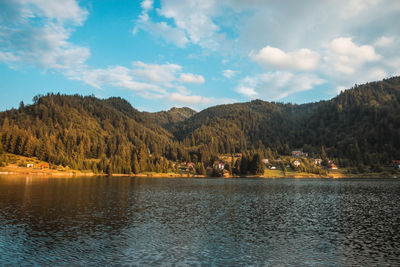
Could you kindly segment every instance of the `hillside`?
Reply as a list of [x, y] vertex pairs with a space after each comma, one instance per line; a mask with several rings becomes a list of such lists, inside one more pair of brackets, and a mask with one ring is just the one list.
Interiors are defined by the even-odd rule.
[[369, 83], [347, 90], [331, 100], [299, 105], [272, 103], [259, 100], [243, 103], [215, 106], [202, 111], [185, 121], [180, 123], [171, 130], [178, 139], [183, 141], [186, 146], [206, 146], [212, 151], [216, 151], [220, 153], [229, 153], [247, 150], [255, 150], [269, 148], [279, 154], [284, 155], [295, 149], [300, 149], [319, 157], [323, 146], [329, 157], [338, 159], [343, 165], [349, 165], [353, 166], [361, 164], [369, 165], [378, 164], [384, 164], [395, 158], [400, 158], [400, 77], [395, 77], [383, 81]]
[[84, 97], [76, 95], [72, 96], [49, 94], [45, 96], [34, 97], [34, 105], [26, 106], [0, 113], [1, 136], [2, 146], [7, 152], [26, 156], [33, 156], [57, 165], [69, 166], [74, 169], [92, 169], [93, 171], [127, 173], [150, 169], [156, 166], [160, 168], [168, 163], [161, 155], [175, 154], [178, 146], [169, 132], [145, 118], [141, 113], [131, 107], [129, 103], [119, 98], [113, 98], [105, 100], [101, 100], [91, 96]]
[[178, 107], [174, 107], [167, 111], [154, 112], [156, 113], [143, 112], [143, 115], [154, 122], [155, 123], [167, 129], [170, 129], [178, 123], [182, 122], [196, 114], [197, 112], [187, 107], [177, 108]]
[[0, 113], [1, 143], [4, 151], [29, 157], [33, 156], [57, 165], [69, 166], [75, 169], [89, 169], [96, 172], [136, 173], [146, 171], [165, 171], [172, 168], [174, 162], [192, 161], [206, 167], [211, 166], [222, 154], [229, 155], [240, 152], [250, 161], [256, 153], [262, 158], [275, 158], [290, 154], [292, 150], [301, 150], [316, 158], [328, 158], [343, 167], [356, 167], [360, 171], [379, 170], [381, 166], [389, 164], [391, 160], [400, 158], [400, 77], [395, 77], [386, 80], [359, 85], [343, 92], [331, 100], [300, 105], [266, 102], [261, 100], [211, 107], [198, 113], [188, 108], [173, 108], [168, 111], [154, 113], [140, 112], [132, 107], [126, 100], [116, 97], [103, 100], [90, 96], [50, 94], [35, 97], [33, 105], [25, 106]]

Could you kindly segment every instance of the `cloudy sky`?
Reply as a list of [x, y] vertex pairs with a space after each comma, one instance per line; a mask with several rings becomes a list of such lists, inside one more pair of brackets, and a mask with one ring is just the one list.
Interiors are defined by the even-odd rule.
[[28, 105], [35, 95], [49, 92], [86, 95], [93, 94], [99, 97], [121, 96], [131, 102], [134, 107], [140, 110], [153, 111], [168, 109], [173, 106], [188, 106], [198, 110], [212, 105], [261, 99], [271, 101], [302, 103], [331, 98], [342, 90], [364, 82], [378, 80], [400, 74], [400, 0], [304, 0], [300, 1], [264, 0], [232, 0], [228, 1], [208, 0], [145, 0], [87, 1], [69, 0], [0, 0], [0, 110], [17, 107], [21, 99]]

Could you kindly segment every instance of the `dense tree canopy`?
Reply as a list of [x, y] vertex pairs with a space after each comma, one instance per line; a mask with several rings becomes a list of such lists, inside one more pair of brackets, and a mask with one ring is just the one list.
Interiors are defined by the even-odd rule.
[[215, 106], [197, 113], [187, 108], [174, 108], [166, 112], [152, 113], [140, 112], [132, 107], [126, 100], [116, 97], [103, 100], [90, 96], [50, 94], [35, 97], [33, 105], [25, 105], [22, 101], [19, 108], [0, 113], [0, 152], [4, 151], [30, 157], [35, 156], [50, 163], [78, 169], [90, 169], [95, 172], [114, 173], [137, 173], [145, 171], [165, 172], [172, 168], [173, 162], [194, 161], [197, 173], [204, 173], [206, 168], [212, 166], [221, 154], [244, 153], [243, 159], [232, 164], [232, 172], [242, 173], [261, 173], [261, 159], [266, 158], [272, 159], [282, 155], [288, 155], [292, 150], [301, 149], [312, 157], [336, 159], [337, 164], [344, 166], [371, 166], [375, 167], [400, 158], [400, 77], [395, 77], [378, 82], [367, 83], [345, 91], [331, 100], [301, 105], [285, 104], [255, 100], [250, 102]]

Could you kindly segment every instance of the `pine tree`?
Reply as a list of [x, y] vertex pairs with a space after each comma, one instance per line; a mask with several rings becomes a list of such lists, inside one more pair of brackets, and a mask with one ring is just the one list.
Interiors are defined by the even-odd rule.
[[257, 152], [253, 157], [251, 162], [250, 165], [249, 171], [254, 174], [264, 174], [264, 165], [262, 161], [261, 157]]

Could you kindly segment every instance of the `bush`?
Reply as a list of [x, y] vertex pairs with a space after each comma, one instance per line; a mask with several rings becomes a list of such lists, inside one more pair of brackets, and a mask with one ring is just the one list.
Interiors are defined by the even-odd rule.
[[26, 167], [27, 165], [25, 161], [20, 161], [18, 164], [19, 167]]

